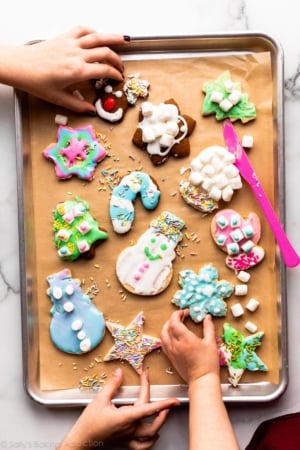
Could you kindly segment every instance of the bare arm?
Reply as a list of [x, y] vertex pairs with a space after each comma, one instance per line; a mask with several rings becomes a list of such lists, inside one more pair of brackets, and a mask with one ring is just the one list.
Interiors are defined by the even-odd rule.
[[125, 45], [130, 37], [112, 34], [102, 34], [88, 28], [78, 27], [66, 33], [45, 41], [41, 41], [33, 45], [0, 45], [0, 83], [6, 84], [24, 91], [42, 99], [78, 112], [90, 111], [95, 113], [95, 107], [89, 102], [79, 99], [72, 94], [72, 85], [91, 79], [108, 78], [123, 80], [123, 66], [120, 56], [109, 47], [113, 45]]
[[203, 325], [203, 338], [197, 336], [186, 327], [183, 322], [188, 314], [187, 310], [173, 312], [169, 321], [164, 325], [161, 335], [163, 349], [178, 372], [189, 385], [189, 399], [190, 403], [189, 420], [190, 450], [240, 450], [222, 398], [219, 370], [219, 364], [214, 326], [210, 315], [205, 319]]

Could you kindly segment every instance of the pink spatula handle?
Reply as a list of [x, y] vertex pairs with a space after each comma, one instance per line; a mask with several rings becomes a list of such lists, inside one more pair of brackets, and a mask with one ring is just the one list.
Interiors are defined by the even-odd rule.
[[253, 172], [253, 182], [249, 183], [249, 187], [250, 186], [271, 228], [278, 245], [281, 251], [282, 257], [287, 267], [296, 267], [300, 262], [300, 258], [288, 238], [276, 215], [274, 210], [265, 193], [261, 185]]

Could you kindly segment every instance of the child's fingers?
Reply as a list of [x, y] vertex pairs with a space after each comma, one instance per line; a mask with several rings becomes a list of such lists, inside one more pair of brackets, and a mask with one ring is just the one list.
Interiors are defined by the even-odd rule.
[[140, 385], [139, 396], [135, 403], [135, 407], [136, 406], [143, 404], [148, 403], [150, 398], [150, 389], [149, 376], [147, 371], [143, 371], [140, 377]]
[[118, 367], [112, 374], [104, 386], [99, 392], [96, 397], [97, 400], [98, 395], [102, 402], [104, 400], [102, 399], [110, 400], [108, 401], [112, 400], [122, 383], [123, 379], [123, 374], [122, 370]]

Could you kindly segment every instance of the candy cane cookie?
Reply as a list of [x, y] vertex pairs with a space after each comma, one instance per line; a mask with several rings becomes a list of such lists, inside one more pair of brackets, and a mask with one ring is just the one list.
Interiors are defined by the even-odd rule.
[[139, 194], [144, 207], [149, 210], [155, 209], [158, 204], [160, 197], [160, 191], [156, 183], [151, 176], [144, 172], [134, 171], [122, 178], [120, 184], [113, 189], [110, 201], [109, 213], [114, 231], [119, 234], [127, 233], [131, 229], [135, 216], [134, 203]]

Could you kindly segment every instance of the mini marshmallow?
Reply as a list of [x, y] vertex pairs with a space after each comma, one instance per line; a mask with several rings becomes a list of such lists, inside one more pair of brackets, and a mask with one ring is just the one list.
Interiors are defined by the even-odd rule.
[[247, 294], [248, 290], [248, 286], [245, 284], [240, 284], [235, 286], [235, 295], [239, 296], [243, 296]]
[[238, 228], [234, 229], [231, 233], [230, 231], [230, 236], [234, 242], [238, 242], [242, 240], [244, 237], [242, 231], [241, 232], [240, 228]]
[[223, 189], [222, 194], [222, 198], [225, 202], [229, 202], [231, 199], [233, 195], [233, 191], [232, 187], [228, 186], [227, 186]]
[[221, 92], [217, 91], [213, 91], [211, 95], [211, 101], [215, 103], [219, 103], [218, 104], [223, 100], [223, 94]]
[[240, 91], [235, 89], [235, 90], [232, 91], [228, 97], [229, 101], [234, 105], [236, 105], [241, 99], [241, 93]]
[[240, 216], [236, 214], [237, 215], [233, 214], [231, 217], [230, 224], [232, 228], [235, 227], [241, 226], [240, 225], [241, 221], [240, 220]]
[[244, 271], [240, 271], [237, 276], [238, 279], [244, 283], [247, 283], [248, 282], [250, 278], [250, 274], [248, 272]]
[[233, 105], [228, 99], [225, 99], [221, 101], [219, 105], [221, 109], [225, 112], [227, 112], [231, 109]]
[[213, 200], [218, 201], [220, 200], [222, 195], [222, 191], [216, 187], [213, 187], [209, 193], [210, 196]]
[[219, 216], [218, 216], [217, 220], [217, 224], [219, 228], [223, 229], [228, 226], [228, 222], [225, 216], [221, 215]]
[[232, 304], [231, 309], [232, 315], [235, 317], [239, 317], [243, 315], [244, 314], [244, 310], [241, 304], [239, 303], [237, 303], [233, 305]]
[[246, 241], [241, 247], [242, 249], [245, 253], [249, 253], [252, 250], [254, 246], [254, 242], [250, 240]]
[[74, 304], [72, 302], [68, 301], [64, 303], [63, 307], [66, 312], [72, 312], [74, 309]]
[[54, 121], [55, 121], [55, 124], [60, 125], [65, 125], [63, 126], [67, 125], [68, 121], [68, 117], [60, 114], [56, 114]]
[[233, 88], [233, 84], [232, 80], [227, 80], [224, 82], [224, 86], [227, 92], [231, 92]]
[[253, 312], [257, 309], [259, 305], [259, 301], [253, 298], [251, 298], [247, 304], [246, 307], [249, 311]]
[[245, 327], [249, 332], [254, 333], [256, 332], [258, 328], [257, 325], [256, 325], [252, 322], [251, 321], [247, 321], [245, 325]]
[[226, 247], [228, 255], [237, 255], [239, 252], [239, 245], [236, 243], [229, 243]]
[[245, 149], [252, 148], [254, 143], [254, 139], [252, 135], [244, 135], [242, 139], [242, 147], [247, 148]]

